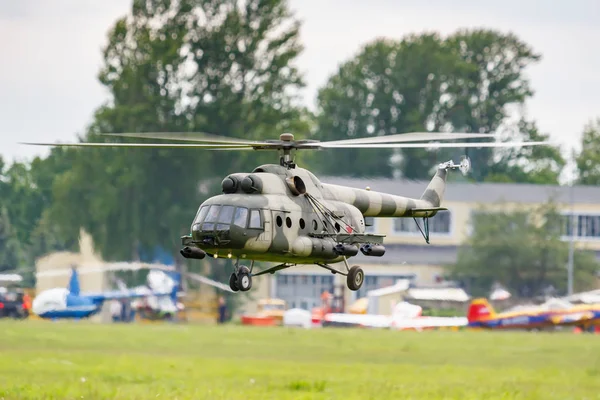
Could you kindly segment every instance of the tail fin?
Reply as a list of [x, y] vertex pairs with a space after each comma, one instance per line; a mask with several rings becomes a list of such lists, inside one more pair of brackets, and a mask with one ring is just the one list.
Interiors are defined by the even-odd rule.
[[444, 197], [445, 192], [448, 169], [460, 169], [464, 176], [469, 171], [471, 166], [469, 158], [463, 157], [460, 164], [456, 164], [451, 160], [447, 162], [439, 164], [436, 173], [425, 190], [420, 199], [426, 201], [433, 207], [440, 207], [442, 201]]
[[486, 298], [477, 298], [472, 301], [470, 305], [468, 310], [467, 315], [468, 322], [472, 322], [477, 321], [483, 318], [492, 317], [497, 313], [495, 311]]
[[72, 272], [68, 287], [70, 293], [74, 295], [79, 295], [80, 293], [80, 287], [78, 278], [78, 274], [75, 268], [72, 268]]

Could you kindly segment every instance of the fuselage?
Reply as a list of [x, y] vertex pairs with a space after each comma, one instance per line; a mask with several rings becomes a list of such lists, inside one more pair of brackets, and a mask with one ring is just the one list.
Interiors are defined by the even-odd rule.
[[[439, 207], [439, 200], [443, 195], [445, 171], [440, 170], [420, 200], [366, 190], [322, 183], [310, 172], [301, 168], [288, 169], [278, 165], [265, 165], [255, 169], [252, 173], [238, 173], [227, 176], [222, 183], [222, 194], [210, 198], [201, 204], [191, 227], [191, 238], [195, 246], [214, 257], [226, 257], [276, 262], [303, 263], [325, 262], [332, 263], [342, 261], [344, 257], [335, 252], [334, 247], [339, 243], [331, 234], [365, 234], [365, 216], [382, 217], [400, 217], [408, 215], [412, 209]], [[326, 217], [329, 212], [341, 219], [336, 221]]]
[[501, 329], [525, 329], [538, 328], [561, 325], [596, 325], [600, 324], [600, 307], [591, 305], [580, 305], [565, 309], [519, 311], [496, 314], [469, 322], [468, 326], [474, 328]]
[[101, 308], [102, 303], [83, 296], [74, 295], [70, 293], [68, 289], [64, 288], [54, 288], [42, 292], [32, 301], [32, 310], [37, 316], [47, 319], [56, 319], [67, 318], [76, 319], [87, 318], [99, 312]]

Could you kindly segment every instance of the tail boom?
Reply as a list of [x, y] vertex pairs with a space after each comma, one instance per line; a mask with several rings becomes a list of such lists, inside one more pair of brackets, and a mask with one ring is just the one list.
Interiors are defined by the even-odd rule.
[[323, 188], [324, 195], [327, 200], [335, 200], [350, 204], [359, 209], [364, 217], [433, 217], [438, 211], [447, 209], [440, 206], [444, 196], [448, 169], [458, 168], [465, 169], [465, 161], [458, 165], [451, 161], [437, 165], [438, 169], [422, 195], [419, 199], [400, 196], [374, 191], [324, 183]]

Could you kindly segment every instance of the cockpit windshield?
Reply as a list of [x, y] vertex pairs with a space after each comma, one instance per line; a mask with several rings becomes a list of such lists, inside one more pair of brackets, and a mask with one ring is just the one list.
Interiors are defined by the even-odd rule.
[[229, 230], [232, 224], [243, 229], [247, 228], [262, 229], [262, 221], [260, 211], [255, 209], [251, 210], [244, 207], [238, 207], [227, 205], [207, 205], [201, 207], [193, 223], [193, 230], [210, 231], [216, 230], [223, 231]]
[[204, 219], [208, 211], [209, 207], [207, 206], [202, 206], [199, 210], [193, 223], [195, 224], [198, 223]]
[[216, 230], [228, 230], [232, 221], [234, 211], [235, 207], [231, 206], [222, 206], [222, 208], [217, 221], [218, 223], [216, 227]]

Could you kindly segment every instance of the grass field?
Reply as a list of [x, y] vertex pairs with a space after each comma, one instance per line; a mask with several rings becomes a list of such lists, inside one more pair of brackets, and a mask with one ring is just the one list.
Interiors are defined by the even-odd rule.
[[456, 332], [444, 331], [422, 333], [333, 328], [311, 330], [230, 326], [150, 325], [96, 325], [86, 322], [0, 321], [0, 398], [7, 399], [259, 399], [483, 399], [600, 399], [600, 336], [563, 333]]

